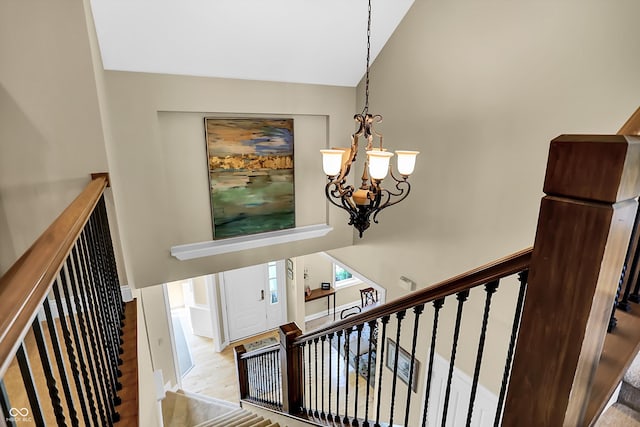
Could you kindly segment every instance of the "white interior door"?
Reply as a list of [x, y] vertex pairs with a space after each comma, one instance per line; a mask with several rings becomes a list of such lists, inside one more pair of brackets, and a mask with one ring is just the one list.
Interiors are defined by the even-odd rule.
[[265, 302], [267, 295], [266, 291], [267, 271], [266, 264], [229, 271], [222, 273], [224, 284], [224, 289], [229, 337], [231, 342], [242, 338], [260, 333], [267, 330], [267, 306]]
[[286, 320], [285, 274], [284, 261], [279, 261], [225, 272], [221, 274], [225, 302], [226, 322], [228, 329], [229, 341], [234, 341], [278, 327]]

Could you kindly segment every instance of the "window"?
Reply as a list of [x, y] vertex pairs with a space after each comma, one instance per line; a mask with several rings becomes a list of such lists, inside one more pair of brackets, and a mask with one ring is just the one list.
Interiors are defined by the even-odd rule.
[[270, 304], [276, 304], [279, 302], [278, 295], [278, 284], [277, 273], [276, 262], [268, 262], [268, 275], [270, 298]]
[[343, 268], [336, 264], [334, 264], [334, 276], [335, 282], [338, 282], [344, 280], [350, 279], [353, 277], [351, 273]]
[[334, 285], [336, 288], [351, 285], [357, 283], [361, 281], [354, 277], [351, 272], [337, 264], [334, 263]]

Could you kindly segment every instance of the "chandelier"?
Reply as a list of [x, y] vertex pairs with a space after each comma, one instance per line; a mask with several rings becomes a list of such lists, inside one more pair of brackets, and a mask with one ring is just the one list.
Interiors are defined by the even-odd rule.
[[[351, 147], [320, 150], [323, 157], [323, 169], [329, 181], [325, 188], [326, 197], [334, 205], [348, 212], [350, 217], [349, 224], [355, 226], [361, 238], [364, 231], [369, 228], [371, 220], [378, 224], [377, 215], [384, 209], [400, 202], [408, 196], [411, 188], [408, 178], [414, 170], [416, 157], [419, 151], [396, 151], [398, 178], [392, 171], [390, 160], [394, 155], [383, 147], [383, 136], [374, 130], [374, 123], [382, 122], [382, 116], [369, 114], [369, 77], [370, 55], [371, 13], [371, 0], [368, 0], [368, 9], [365, 102], [363, 111], [353, 117], [359, 128], [351, 137]], [[347, 185], [347, 178], [358, 153], [358, 137], [363, 137], [366, 142], [365, 150], [366, 154], [360, 186], [356, 191], [354, 185]], [[390, 190], [382, 187], [382, 181], [389, 174], [394, 183], [394, 189]], [[374, 135], [378, 141], [374, 146]]]

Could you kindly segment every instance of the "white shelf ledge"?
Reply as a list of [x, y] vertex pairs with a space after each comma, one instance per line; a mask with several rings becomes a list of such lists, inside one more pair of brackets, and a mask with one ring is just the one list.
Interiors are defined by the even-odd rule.
[[185, 260], [227, 253], [273, 245], [315, 238], [322, 237], [332, 231], [333, 227], [323, 224], [312, 225], [246, 236], [229, 238], [222, 240], [172, 246], [170, 254], [179, 260]]

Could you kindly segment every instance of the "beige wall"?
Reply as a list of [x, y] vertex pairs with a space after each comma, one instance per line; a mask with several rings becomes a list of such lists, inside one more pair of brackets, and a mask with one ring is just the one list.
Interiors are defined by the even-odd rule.
[[145, 323], [144, 307], [138, 290], [132, 290], [136, 299], [138, 317], [137, 321], [138, 357], [139, 397], [139, 425], [152, 427], [161, 425], [157, 410], [158, 404], [153, 376], [152, 356], [150, 352], [148, 343], [147, 326]]
[[82, 3], [68, 2], [61, 4], [6, 1], [0, 4], [0, 114], [0, 201], [7, 227], [0, 227], [0, 239], [9, 241], [1, 251], [3, 269], [15, 260], [74, 198], [88, 181], [90, 172], [107, 171], [107, 165], [89, 42]]
[[173, 351], [171, 342], [169, 321], [167, 315], [163, 286], [153, 286], [138, 290], [142, 300], [142, 306], [144, 310], [144, 319], [147, 325], [148, 343], [150, 353], [153, 364], [153, 370], [161, 369], [163, 373], [165, 383], [169, 382], [171, 386], [177, 385], [177, 381]]
[[[329, 282], [333, 287], [333, 261], [328, 257], [321, 253], [317, 253], [299, 257], [304, 266], [307, 276], [304, 280], [305, 286], [309, 286], [312, 289], [320, 288], [322, 282]], [[336, 307], [353, 303], [360, 306], [360, 289], [369, 286], [362, 284], [337, 289], [336, 296]], [[310, 316], [318, 313], [322, 313], [326, 314], [327, 308], [327, 298], [317, 299], [304, 304], [305, 316]], [[332, 298], [330, 302], [333, 308], [333, 301]], [[337, 316], [341, 314], [338, 311]]]
[[[108, 145], [112, 179], [129, 276], [134, 286], [139, 287], [236, 268], [352, 244], [352, 233], [341, 214], [336, 221], [337, 209], [328, 209], [323, 193], [326, 178], [321, 171], [319, 149], [334, 145], [344, 145], [353, 129], [351, 118], [355, 107], [354, 88], [345, 88], [119, 72], [105, 72], [108, 100], [111, 138]], [[180, 261], [170, 256], [170, 246], [211, 240], [211, 223], [202, 117], [211, 115], [260, 115], [293, 117], [295, 121], [295, 138], [296, 220], [298, 225], [328, 223], [336, 229], [324, 238], [185, 261]]]
[[[384, 115], [384, 123], [380, 127], [390, 148], [420, 149], [411, 195], [404, 202], [383, 212], [356, 246], [329, 252], [335, 257], [388, 289], [388, 301], [404, 293], [396, 284], [400, 275], [413, 278], [421, 288], [533, 244], [549, 141], [561, 133], [615, 133], [640, 103], [640, 56], [629, 53], [639, 51], [640, 29], [635, 18], [640, 12], [640, 3], [630, 0], [608, 3], [595, 0], [552, 2], [508, 2], [493, 0], [481, 2], [416, 2], [374, 63], [371, 75], [371, 112]], [[496, 298], [512, 302], [495, 301], [487, 347], [498, 354], [508, 339], [515, 289], [505, 286]], [[465, 311], [458, 356], [462, 370], [472, 372], [483, 300], [477, 297]], [[481, 382], [495, 393], [497, 380], [486, 376], [499, 370], [500, 362], [491, 356], [485, 357]], [[440, 331], [451, 330], [456, 310], [449, 301]], [[437, 350], [445, 357], [449, 356], [451, 337], [440, 340]], [[419, 353], [423, 366], [427, 343], [419, 342]], [[428, 332], [430, 319], [420, 326]]]
[[611, 4], [596, 0], [528, 3], [491, 0], [486, 2], [416, 2], [379, 56], [371, 72], [371, 111], [385, 116], [380, 128], [389, 147], [420, 149], [411, 195], [402, 203], [384, 211], [355, 247], [330, 252], [339, 259], [389, 289], [391, 298], [401, 293], [395, 286], [401, 273], [416, 280], [422, 287], [533, 244], [533, 240], [549, 141], [562, 133], [615, 133], [640, 103], [640, 56], [628, 54], [639, 49], [640, 27], [633, 22], [640, 9], [640, 2], [625, 0]]

